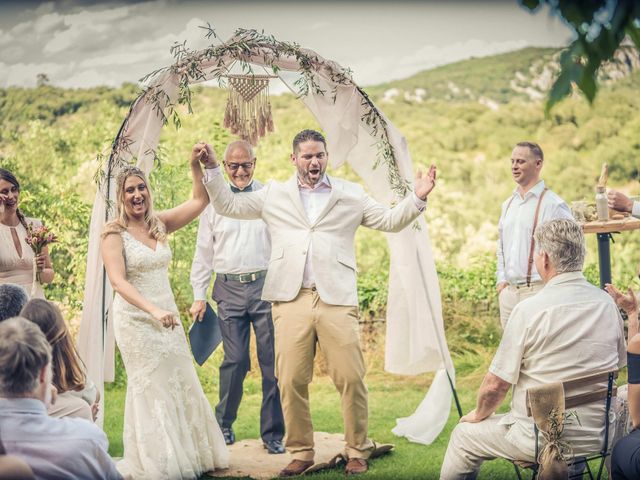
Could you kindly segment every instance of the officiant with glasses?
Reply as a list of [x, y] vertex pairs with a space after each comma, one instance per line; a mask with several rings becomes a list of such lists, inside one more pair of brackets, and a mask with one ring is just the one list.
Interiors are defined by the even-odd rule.
[[[200, 216], [196, 248], [190, 276], [195, 301], [189, 310], [195, 322], [205, 319], [207, 291], [212, 274], [216, 274], [212, 295], [217, 305], [217, 311], [224, 352], [224, 358], [220, 368], [219, 402], [216, 407], [216, 416], [228, 446], [236, 441], [233, 426], [243, 394], [243, 382], [251, 366], [249, 347], [251, 325], [255, 332], [258, 361], [262, 377], [262, 400], [260, 420], [260, 431], [265, 449], [272, 454], [283, 454], [284, 423], [278, 386], [274, 373], [274, 331], [270, 302], [260, 300], [270, 255], [270, 239], [265, 223], [261, 220], [236, 220], [217, 214], [210, 204]], [[243, 139], [229, 144], [226, 149], [223, 163], [231, 191], [239, 195], [262, 188], [262, 184], [253, 178], [256, 164], [256, 158], [251, 144]]]

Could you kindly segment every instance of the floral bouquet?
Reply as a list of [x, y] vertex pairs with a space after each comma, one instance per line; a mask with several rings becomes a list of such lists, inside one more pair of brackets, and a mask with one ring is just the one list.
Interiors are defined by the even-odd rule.
[[40, 270], [37, 265], [37, 257], [41, 254], [44, 247], [57, 241], [56, 235], [49, 230], [46, 226], [42, 225], [36, 226], [32, 223], [27, 224], [27, 230], [26, 243], [31, 247], [34, 252], [33, 270], [34, 276], [31, 295], [32, 297], [35, 293], [37, 284], [40, 283]]

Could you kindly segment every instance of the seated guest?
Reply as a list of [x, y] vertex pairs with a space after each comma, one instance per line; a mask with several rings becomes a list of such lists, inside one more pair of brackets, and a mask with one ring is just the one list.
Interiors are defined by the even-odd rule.
[[28, 295], [24, 288], [16, 284], [6, 283], [0, 285], [0, 321], [2, 321], [12, 317], [18, 316], [20, 312], [28, 300]]
[[[479, 390], [476, 408], [462, 418], [452, 433], [441, 470], [441, 479], [475, 478], [483, 461], [495, 458], [534, 461], [535, 449], [534, 425], [526, 410], [526, 389], [625, 366], [625, 345], [622, 319], [614, 302], [605, 292], [588, 283], [581, 272], [585, 254], [584, 238], [580, 226], [570, 219], [555, 219], [540, 225], [535, 232], [535, 263], [546, 286], [536, 295], [524, 300], [516, 306], [510, 316], [496, 354]], [[562, 439], [571, 445], [576, 457], [599, 451], [602, 446], [604, 430], [604, 402], [599, 401], [575, 408], [577, 419], [572, 416], [567, 418]], [[513, 385], [511, 412], [499, 415], [494, 414]]]
[[618, 441], [614, 447], [612, 455], [612, 476], [614, 480], [632, 480], [640, 478], [640, 341], [638, 315], [638, 301], [630, 288], [627, 293], [623, 294], [612, 285], [606, 285], [606, 289], [614, 299], [619, 307], [627, 312], [628, 320], [628, 346], [627, 353], [628, 375], [628, 388], [627, 397], [629, 412], [633, 428], [632, 432]]
[[107, 453], [108, 443], [106, 436], [96, 425], [83, 419], [75, 418], [56, 419], [47, 415], [46, 406], [49, 402], [51, 377], [51, 348], [44, 335], [37, 326], [28, 320], [18, 317], [0, 322], [0, 431], [7, 454], [19, 457], [27, 463], [37, 478], [118, 479], [119, 475], [112, 460]]
[[94, 420], [98, 410], [98, 392], [93, 383], [86, 377], [84, 365], [77, 352], [69, 331], [60, 311], [56, 305], [43, 299], [32, 299], [25, 306], [19, 315], [37, 324], [46, 337], [52, 348], [52, 365], [53, 373], [52, 384], [56, 387], [58, 394], [56, 402], [48, 409], [49, 415], [58, 418], [69, 416]]

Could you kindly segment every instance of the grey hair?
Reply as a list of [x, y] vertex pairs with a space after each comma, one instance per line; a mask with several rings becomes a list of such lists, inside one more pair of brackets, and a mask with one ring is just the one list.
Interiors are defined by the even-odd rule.
[[9, 318], [14, 317], [19, 315], [22, 309], [29, 299], [26, 290], [19, 285], [10, 283], [0, 284], [0, 322]]
[[51, 348], [45, 336], [36, 324], [22, 317], [15, 317], [0, 323], [0, 397], [22, 397], [35, 391], [39, 383], [39, 375], [42, 369], [51, 363]]
[[223, 158], [226, 163], [228, 157], [231, 153], [231, 152], [237, 148], [241, 148], [245, 150], [251, 161], [253, 161], [256, 157], [252, 145], [248, 141], [244, 140], [238, 140], [232, 142], [228, 144], [225, 150]]
[[553, 266], [558, 273], [581, 271], [583, 266], [586, 251], [584, 237], [581, 226], [573, 220], [569, 219], [556, 219], [545, 222], [536, 228], [535, 235], [536, 252], [543, 252], [548, 255]]

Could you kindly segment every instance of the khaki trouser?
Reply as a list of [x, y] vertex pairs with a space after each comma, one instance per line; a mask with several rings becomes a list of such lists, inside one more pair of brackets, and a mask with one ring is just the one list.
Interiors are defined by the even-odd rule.
[[499, 422], [504, 415], [493, 415], [478, 423], [459, 423], [452, 432], [441, 469], [440, 480], [449, 480], [476, 479], [483, 461], [498, 458], [505, 458], [511, 460], [520, 460], [533, 461], [534, 444], [528, 445], [518, 445], [508, 440], [509, 425], [500, 425]]
[[507, 322], [514, 307], [524, 299], [534, 295], [543, 288], [544, 284], [541, 282], [537, 282], [527, 286], [515, 286], [509, 285], [502, 290], [499, 295], [500, 320], [503, 331], [506, 326]]
[[313, 460], [314, 456], [313, 428], [309, 408], [308, 384], [312, 381], [316, 342], [325, 356], [329, 374], [341, 397], [347, 457], [368, 458], [373, 449], [373, 442], [367, 438], [368, 422], [368, 392], [364, 383], [365, 365], [359, 342], [358, 307], [328, 305], [323, 302], [315, 289], [303, 288], [295, 299], [289, 302], [273, 302], [272, 312], [275, 334], [276, 375], [279, 384], [286, 431], [285, 444], [294, 459]]

